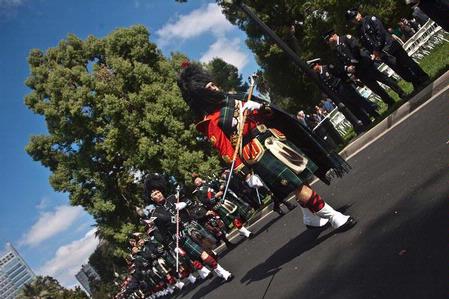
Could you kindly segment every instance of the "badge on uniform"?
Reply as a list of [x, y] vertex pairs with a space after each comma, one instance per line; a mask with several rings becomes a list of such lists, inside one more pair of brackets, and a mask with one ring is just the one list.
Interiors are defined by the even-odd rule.
[[172, 216], [171, 219], [171, 223], [176, 223], [176, 216]]

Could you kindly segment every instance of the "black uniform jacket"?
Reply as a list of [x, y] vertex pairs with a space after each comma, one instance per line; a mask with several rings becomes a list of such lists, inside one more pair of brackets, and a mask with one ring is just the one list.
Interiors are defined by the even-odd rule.
[[[164, 205], [156, 205], [151, 215], [152, 217], [156, 217], [155, 222], [158, 229], [159, 234], [158, 239], [163, 239], [165, 244], [174, 238], [173, 237], [176, 233], [176, 211], [175, 207], [176, 199], [175, 195], [171, 195], [166, 198]], [[180, 224], [181, 228], [183, 223], [184, 222], [188, 222], [190, 219], [187, 209], [179, 210]]]
[[440, 26], [445, 30], [449, 32], [449, 0], [421, 0], [419, 4], [419, 8], [433, 20]]
[[381, 21], [375, 16], [370, 16], [368, 15], [363, 18], [362, 22], [358, 25], [357, 30], [359, 34], [360, 40], [363, 46], [367, 48], [370, 52], [377, 51], [381, 52], [388, 53], [395, 47], [400, 46], [398, 42], [394, 40], [390, 34], [386, 30]]
[[340, 62], [346, 66], [355, 66], [357, 70], [361, 70], [373, 66], [373, 62], [370, 57], [370, 53], [365, 49], [361, 47], [357, 39], [350, 35], [339, 36], [339, 40], [335, 48], [336, 54]]
[[323, 83], [325, 85], [329, 88], [333, 90], [334, 92], [339, 93], [339, 86], [345, 82], [349, 82], [349, 78], [343, 68], [343, 67], [339, 66], [329, 65], [322, 65], [322, 69], [320, 73], [319, 74], [320, 79]]

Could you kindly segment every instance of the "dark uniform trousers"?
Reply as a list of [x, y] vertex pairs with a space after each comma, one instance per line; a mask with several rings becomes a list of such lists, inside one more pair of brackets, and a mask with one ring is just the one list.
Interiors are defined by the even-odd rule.
[[354, 115], [365, 125], [371, 124], [371, 119], [370, 121], [369, 115], [376, 117], [380, 115], [376, 111], [377, 106], [365, 98], [361, 96], [353, 86], [349, 84], [343, 83], [338, 88], [338, 94], [341, 95], [343, 102]]
[[388, 86], [402, 97], [404, 93], [394, 80], [378, 70], [371, 59], [369, 52], [362, 48], [357, 40], [350, 35], [340, 36], [335, 49], [336, 55], [342, 64], [346, 66], [346, 67], [351, 66], [355, 67], [355, 74], [358, 79], [372, 91], [380, 96], [384, 102], [389, 105], [393, 105], [394, 101], [382, 87], [378, 83], [378, 81], [383, 83]]
[[367, 67], [356, 67], [356, 72], [355, 74], [357, 78], [373, 92], [381, 97], [382, 100], [389, 105], [393, 105], [395, 102], [393, 98], [380, 86], [378, 82], [380, 82], [388, 86], [401, 97], [403, 97], [404, 93], [395, 80], [384, 73], [379, 71], [374, 65]]
[[407, 53], [397, 41], [393, 41], [392, 44], [387, 52], [383, 52], [381, 57], [382, 61], [383, 61], [401, 77], [405, 80], [412, 83], [416, 87], [430, 78], [428, 76], [421, 68]]
[[[342, 72], [331, 66], [322, 66], [322, 71], [319, 75], [322, 82], [337, 93], [341, 97], [342, 101], [347, 107], [354, 115], [358, 119], [365, 125], [372, 124], [369, 116], [378, 117], [379, 115], [376, 111], [377, 105], [368, 100], [360, 95], [357, 91], [352, 84], [346, 82], [338, 75]], [[354, 123], [353, 126], [357, 126]]]

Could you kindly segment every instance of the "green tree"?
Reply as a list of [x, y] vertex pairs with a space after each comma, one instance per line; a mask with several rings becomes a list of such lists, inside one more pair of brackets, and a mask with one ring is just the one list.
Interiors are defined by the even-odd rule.
[[106, 299], [113, 298], [114, 294], [117, 294], [119, 290], [117, 289], [120, 289], [111, 282], [99, 281], [95, 281], [90, 284], [90, 285], [92, 293], [92, 298], [97, 299]]
[[234, 66], [225, 62], [219, 58], [215, 58], [206, 64], [206, 68], [211, 72], [214, 79], [215, 83], [219, 86], [226, 92], [244, 92], [248, 90], [248, 85], [246, 82], [242, 82], [242, 76], [238, 74], [238, 69]]
[[58, 281], [52, 277], [48, 276], [37, 276], [33, 281], [27, 284], [22, 288], [17, 297], [19, 299], [87, 299], [88, 297], [84, 291], [83, 292], [79, 286], [75, 287], [75, 289], [69, 289], [62, 287]]
[[110, 298], [110, 295], [117, 293], [118, 289], [114, 283], [115, 278], [114, 274], [118, 272], [123, 273], [127, 272], [126, 264], [123, 258], [114, 255], [114, 249], [111, 243], [105, 240], [102, 240], [94, 252], [89, 258], [88, 262], [95, 270], [99, 275], [101, 279], [99, 280], [94, 280], [90, 281], [90, 286], [92, 293], [92, 297], [97, 299], [106, 298]]
[[76, 286], [73, 290], [71, 289], [64, 289], [61, 299], [87, 299], [89, 298], [83, 290], [78, 286]]
[[197, 139], [198, 135], [191, 125], [191, 114], [181, 97], [176, 82], [176, 71], [171, 61], [165, 58], [153, 43], [149, 42], [149, 33], [144, 26], [134, 26], [126, 29], [118, 29], [102, 39], [90, 36], [83, 41], [74, 35], [70, 35], [56, 46], [45, 51], [35, 49], [30, 52], [28, 59], [31, 72], [25, 84], [32, 90], [25, 98], [26, 105], [35, 113], [43, 116], [47, 124], [48, 134], [32, 136], [26, 150], [33, 159], [40, 162], [51, 171], [50, 183], [55, 190], [68, 193], [72, 205], [80, 205], [96, 219], [99, 237], [108, 240], [113, 248], [116, 256], [124, 256], [126, 252], [126, 243], [129, 233], [137, 229], [138, 223], [135, 206], [142, 206], [141, 174], [151, 171], [170, 173], [180, 179], [190, 179], [190, 171], [215, 171], [219, 167], [218, 158], [205, 155]]

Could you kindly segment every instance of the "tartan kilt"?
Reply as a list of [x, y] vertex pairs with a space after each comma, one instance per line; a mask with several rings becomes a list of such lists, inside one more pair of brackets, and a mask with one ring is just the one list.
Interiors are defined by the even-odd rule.
[[[240, 198], [236, 198], [232, 195], [230, 193], [228, 197], [227, 195], [227, 199], [233, 203], [237, 206], [237, 210], [238, 216], [240, 216], [241, 217], [243, 221], [247, 221], [251, 216], [252, 214], [252, 210], [251, 206]], [[236, 196], [238, 196], [237, 193]]]
[[292, 143], [287, 140], [281, 142], [286, 144], [300, 154], [306, 157], [308, 161], [305, 168], [301, 173], [297, 174], [281, 161], [277, 158], [265, 147], [264, 142], [266, 138], [273, 136], [271, 132], [268, 131], [261, 134], [256, 137], [260, 142], [264, 148], [264, 152], [259, 161], [251, 166], [273, 193], [279, 198], [284, 198], [301, 186], [308, 183], [312, 180], [314, 173], [318, 168], [316, 164], [309, 158], [297, 147]]
[[195, 259], [199, 259], [201, 258], [201, 254], [204, 250], [203, 249], [200, 245], [193, 241], [191, 237], [187, 236], [185, 236], [180, 240], [182, 240], [181, 243], [182, 248], [189, 254], [189, 256]]
[[226, 230], [229, 230], [233, 223], [233, 221], [238, 215], [238, 209], [233, 213], [232, 214], [230, 213], [219, 203], [220, 204], [215, 205], [214, 210], [220, 217], [224, 223], [226, 227]]
[[214, 236], [198, 223], [194, 221], [192, 221], [187, 224], [185, 224], [183, 230], [182, 247], [192, 256], [198, 259], [203, 251], [212, 250], [215, 245], [217, 241]]

